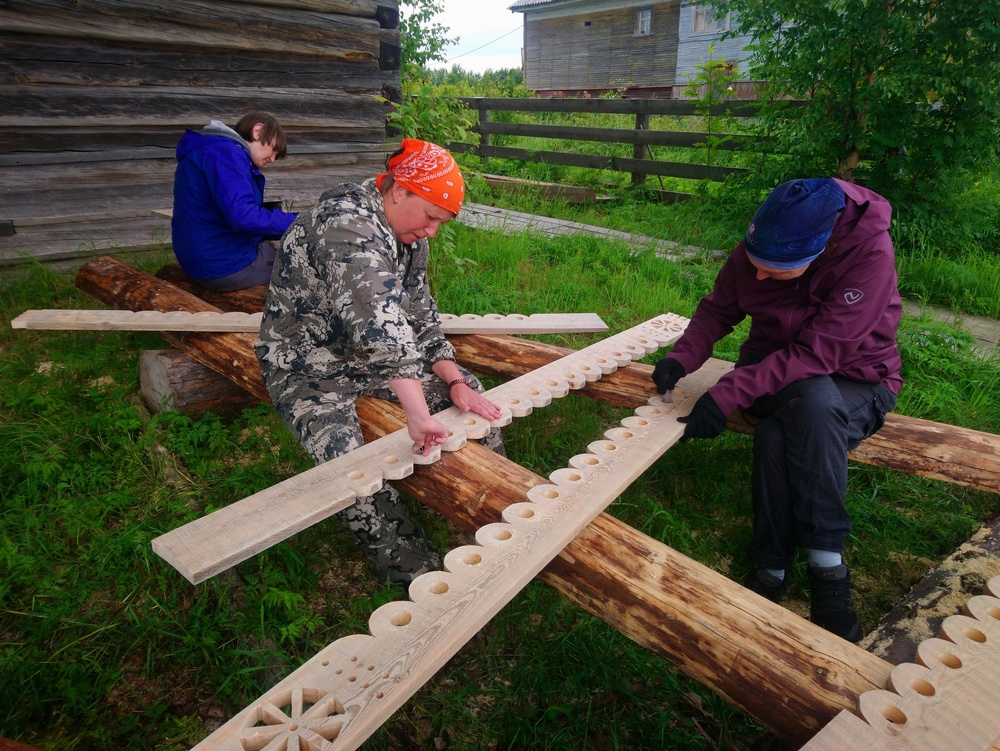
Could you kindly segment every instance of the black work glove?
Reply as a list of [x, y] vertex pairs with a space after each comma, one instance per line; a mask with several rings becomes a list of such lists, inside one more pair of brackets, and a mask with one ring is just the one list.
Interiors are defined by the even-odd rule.
[[684, 368], [677, 360], [669, 357], [663, 357], [656, 365], [651, 377], [657, 388], [657, 392], [661, 395], [668, 391], [672, 391], [678, 380], [686, 375]]
[[690, 414], [686, 416], [677, 418], [679, 422], [687, 424], [681, 442], [685, 441], [691, 438], [714, 438], [725, 431], [727, 423], [727, 417], [721, 410], [710, 394], [705, 392], [696, 402]]

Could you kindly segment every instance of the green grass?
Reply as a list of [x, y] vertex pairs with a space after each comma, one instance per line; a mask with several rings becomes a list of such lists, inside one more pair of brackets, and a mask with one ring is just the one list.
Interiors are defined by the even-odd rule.
[[[0, 288], [0, 733], [48, 749], [184, 749], [205, 737], [209, 723], [227, 719], [328, 642], [364, 630], [371, 611], [400, 595], [375, 581], [337, 520], [325, 521], [208, 582], [193, 587], [150, 551], [153, 537], [308, 468], [309, 460], [268, 406], [256, 407], [230, 419], [150, 415], [137, 395], [140, 350], [164, 346], [154, 333], [12, 331], [7, 322], [28, 307], [101, 307], [73, 287], [71, 278], [36, 269]], [[746, 749], [761, 733], [755, 723], [717, 696], [536, 581], [526, 588], [364, 746], [368, 749]], [[718, 263], [705, 255], [678, 265], [606, 240], [482, 232], [455, 225], [433, 255], [432, 279], [441, 310], [472, 313], [597, 311], [616, 332], [668, 310], [687, 316], [711, 286]], [[848, 549], [864, 625], [871, 627], [909, 587], [995, 512], [997, 496], [872, 467], [852, 465], [848, 500], [856, 525]], [[627, 490], [609, 510], [620, 519], [718, 571], [737, 578], [743, 570], [751, 520], [749, 493], [750, 438], [729, 434], [675, 446]], [[900, 334], [906, 380], [899, 413], [1000, 433], [1000, 366], [974, 352], [971, 337], [937, 322], [907, 319]], [[625, 414], [620, 410], [571, 396], [514, 423], [504, 433], [510, 458], [543, 476], [560, 467]], [[738, 226], [696, 208], [623, 206], [578, 212], [577, 220], [625, 228], [637, 221], [662, 237], [728, 247]], [[716, 347], [716, 356], [733, 360], [745, 326]], [[546, 336], [545, 341], [581, 348], [598, 335]], [[441, 542], [451, 534], [446, 522], [426, 511], [427, 523]], [[794, 570], [791, 599], [804, 597], [802, 571]]]

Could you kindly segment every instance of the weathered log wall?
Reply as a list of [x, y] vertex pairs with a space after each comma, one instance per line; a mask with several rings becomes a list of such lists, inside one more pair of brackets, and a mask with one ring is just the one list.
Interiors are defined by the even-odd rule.
[[171, 208], [175, 145], [185, 128], [200, 128], [215, 118], [232, 125], [252, 108], [267, 111], [279, 119], [289, 135], [288, 157], [266, 169], [268, 197], [300, 205], [312, 203], [325, 188], [342, 181], [367, 178], [380, 168], [386, 155], [386, 101], [400, 98], [399, 0], [219, 0], [164, 4], [145, 0], [24, 0], [0, 4], [0, 173], [3, 177], [0, 223], [13, 228], [13, 235], [0, 237], [0, 269], [34, 258], [44, 262], [99, 254], [106, 249], [169, 243], [169, 218], [156, 210]]

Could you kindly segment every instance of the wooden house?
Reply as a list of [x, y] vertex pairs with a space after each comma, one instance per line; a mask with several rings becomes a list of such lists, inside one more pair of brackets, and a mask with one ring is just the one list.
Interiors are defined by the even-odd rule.
[[618, 90], [628, 97], [680, 98], [691, 77], [697, 74], [699, 65], [710, 59], [723, 59], [734, 69], [738, 68], [746, 38], [720, 39], [732, 19], [718, 20], [711, 5], [687, 0], [521, 0], [510, 7], [511, 11], [524, 13], [524, 69], [526, 86], [542, 96], [595, 96]]
[[712, 5], [694, 0], [682, 0], [680, 9], [677, 52], [676, 85], [681, 96], [680, 90], [698, 75], [703, 64], [714, 61], [722, 61], [727, 70], [735, 72], [737, 76], [733, 83], [734, 90], [733, 95], [736, 99], [755, 99], [755, 88], [746, 70], [745, 60], [746, 56], [745, 48], [751, 37], [744, 35], [722, 38], [733, 27], [735, 20], [732, 13], [718, 14]]
[[231, 125], [253, 108], [271, 113], [283, 124], [289, 138], [288, 157], [265, 169], [267, 198], [296, 206], [313, 202], [327, 186], [376, 174], [386, 159], [386, 100], [398, 100], [400, 92], [399, 0], [197, 0], [168, 4], [144, 0], [15, 0], [0, 4], [0, 258], [0, 276], [32, 258], [64, 267], [114, 248], [140, 248], [169, 242], [175, 145], [186, 128], [199, 129], [215, 118]]

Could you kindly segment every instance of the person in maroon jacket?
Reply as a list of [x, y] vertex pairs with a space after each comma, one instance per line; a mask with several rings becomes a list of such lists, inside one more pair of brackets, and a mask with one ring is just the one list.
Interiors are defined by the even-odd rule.
[[712, 354], [713, 346], [749, 315], [752, 323], [734, 368], [698, 399], [689, 415], [678, 419], [686, 424], [682, 439], [715, 437], [725, 431], [728, 413], [741, 409], [756, 425], [751, 479], [754, 520], [749, 556], [753, 566], [744, 584], [776, 603], [785, 594], [786, 573], [800, 546], [808, 551], [811, 621], [852, 642], [863, 635], [851, 593], [850, 571], [841, 558], [852, 523], [845, 505], [848, 452], [881, 428], [903, 384], [896, 335], [902, 308], [889, 233], [891, 205], [875, 192], [832, 178], [796, 179], [776, 187], [755, 214], [744, 240], [735, 248], [717, 276], [712, 292], [701, 300], [683, 336], [655, 368], [652, 377], [660, 394], [672, 390], [679, 380], [700, 367]]

